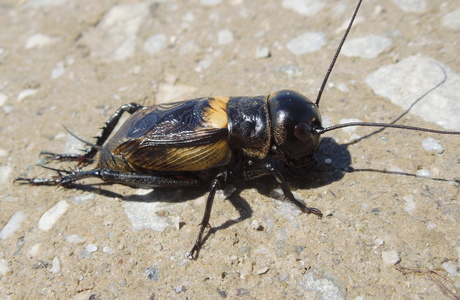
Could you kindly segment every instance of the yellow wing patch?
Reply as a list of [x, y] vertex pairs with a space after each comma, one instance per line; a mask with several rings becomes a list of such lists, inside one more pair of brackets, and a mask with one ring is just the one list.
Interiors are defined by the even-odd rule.
[[227, 105], [230, 98], [223, 96], [218, 96], [213, 98], [208, 101], [209, 107], [206, 108], [203, 115], [206, 121], [210, 124], [212, 128], [227, 128], [228, 124]]

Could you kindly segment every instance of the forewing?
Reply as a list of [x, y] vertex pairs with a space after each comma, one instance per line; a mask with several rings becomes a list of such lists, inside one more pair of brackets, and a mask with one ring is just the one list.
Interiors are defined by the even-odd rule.
[[167, 107], [152, 107], [151, 111], [147, 111], [132, 124], [132, 129], [128, 135], [129, 139], [119, 145], [112, 153], [122, 155], [131, 165], [145, 169], [161, 171], [197, 171], [223, 165], [229, 162], [231, 154], [227, 141], [228, 131], [227, 126], [226, 101], [216, 98], [207, 98], [188, 101], [176, 106], [172, 109]]

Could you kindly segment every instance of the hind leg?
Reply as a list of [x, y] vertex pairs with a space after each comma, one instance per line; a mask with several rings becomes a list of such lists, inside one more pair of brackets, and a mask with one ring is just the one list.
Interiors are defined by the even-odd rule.
[[133, 187], [146, 188], [167, 187], [179, 187], [196, 186], [200, 183], [195, 177], [183, 175], [181, 176], [158, 174], [142, 174], [123, 172], [106, 169], [96, 169], [88, 171], [83, 171], [79, 170], [71, 171], [46, 167], [45, 168], [56, 171], [59, 174], [53, 178], [31, 178], [19, 177], [14, 180], [26, 184], [36, 185], [59, 186], [70, 187], [75, 182], [87, 178], [97, 178], [109, 183], [117, 183], [127, 185]]
[[111, 116], [102, 129], [102, 131], [96, 138], [96, 143], [92, 144], [88, 143], [92, 148], [87, 149], [83, 155], [77, 154], [59, 154], [46, 151], [43, 151], [39, 154], [45, 156], [48, 160], [69, 161], [77, 161], [81, 165], [85, 165], [91, 162], [101, 147], [103, 145], [115, 128], [124, 112], [132, 114], [139, 110], [143, 108], [143, 106], [135, 103], [130, 103], [122, 106]]

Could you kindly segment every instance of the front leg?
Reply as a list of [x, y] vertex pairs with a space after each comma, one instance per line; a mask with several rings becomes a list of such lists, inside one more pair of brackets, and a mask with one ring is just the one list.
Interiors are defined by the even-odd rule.
[[285, 198], [295, 205], [300, 208], [303, 213], [314, 214], [321, 218], [323, 215], [321, 211], [315, 208], [308, 207], [301, 202], [296, 199], [291, 191], [287, 182], [281, 172], [279, 171], [274, 162], [261, 162], [256, 164], [248, 164], [245, 169], [243, 174], [244, 174], [245, 179], [249, 180], [255, 178], [265, 176], [270, 174], [274, 176], [277, 181], [280, 185], [283, 192]]

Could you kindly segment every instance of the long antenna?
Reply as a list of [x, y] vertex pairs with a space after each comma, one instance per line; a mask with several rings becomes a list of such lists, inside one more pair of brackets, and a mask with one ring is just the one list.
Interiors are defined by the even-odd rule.
[[326, 84], [331, 73], [345, 41], [350, 31], [352, 26], [360, 7], [362, 0], [359, 0], [351, 19], [345, 32], [337, 49], [329, 67], [323, 81], [317, 96], [315, 104], [319, 107], [319, 103]]
[[381, 123], [361, 122], [352, 122], [348, 123], [339, 124], [324, 128], [320, 128], [313, 130], [318, 134], [322, 134], [329, 131], [335, 130], [341, 128], [355, 126], [380, 127], [389, 128], [394, 128], [410, 130], [421, 131], [435, 133], [439, 134], [456, 135], [460, 135], [460, 131], [447, 131], [430, 129], [412, 126], [403, 125], [388, 123]]

